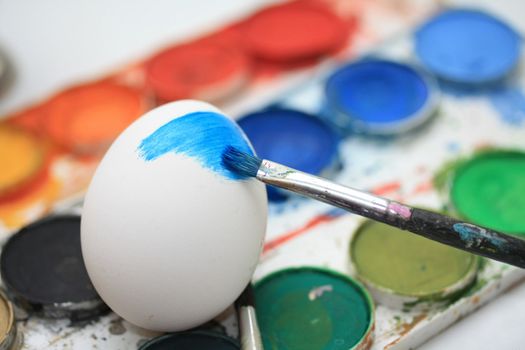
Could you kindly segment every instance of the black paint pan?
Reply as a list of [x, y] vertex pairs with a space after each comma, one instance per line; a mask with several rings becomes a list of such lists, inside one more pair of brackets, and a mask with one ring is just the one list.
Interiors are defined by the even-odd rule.
[[181, 350], [239, 350], [240, 348], [239, 343], [234, 339], [228, 336], [212, 332], [204, 331], [186, 331], [188, 332], [183, 332], [168, 334], [150, 340], [139, 348], [139, 350], [170, 350], [174, 349]]
[[73, 215], [52, 216], [23, 228], [9, 239], [3, 248], [0, 259], [0, 272], [8, 294], [19, 306], [42, 317], [51, 318], [69, 318], [73, 321], [87, 320], [103, 313], [108, 309], [96, 292], [88, 276], [81, 253], [80, 234], [80, 217]]

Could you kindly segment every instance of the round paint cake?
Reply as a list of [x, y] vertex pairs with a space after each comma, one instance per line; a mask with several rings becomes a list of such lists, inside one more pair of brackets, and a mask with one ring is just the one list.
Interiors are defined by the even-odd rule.
[[242, 27], [244, 45], [251, 54], [257, 57], [272, 61], [285, 62], [313, 58], [330, 52], [342, 46], [348, 35], [347, 25], [333, 12], [324, 6], [305, 2], [293, 2], [266, 8], [258, 12], [247, 21]]
[[195, 98], [210, 101], [217, 101], [225, 98], [238, 91], [247, 80], [250, 72], [250, 66], [248, 60], [243, 51], [228, 45], [221, 45], [206, 41], [171, 47], [157, 54], [146, 63], [146, 76], [148, 84], [160, 102], [167, 102], [185, 98]]
[[373, 221], [366, 221], [353, 235], [350, 245], [350, 255], [352, 263], [352, 268], [369, 289], [378, 302], [394, 308], [400, 308], [405, 309], [410, 307], [425, 308], [438, 305], [443, 301], [468, 287], [474, 280], [477, 272], [478, 260], [475, 256], [462, 251], [382, 223]]
[[521, 51], [521, 36], [506, 23], [490, 14], [481, 11], [469, 9], [455, 9], [440, 13], [419, 28], [415, 35], [415, 50], [417, 55], [426, 68], [440, 77], [453, 82], [475, 84], [491, 82], [502, 78], [510, 72], [516, 65], [519, 59]]
[[80, 241], [80, 216], [66, 215], [47, 218], [25, 227], [10, 238], [2, 250], [0, 267], [2, 279], [6, 286], [8, 294], [12, 296], [21, 306], [44, 317], [55, 318], [67, 317], [73, 320], [83, 320], [97, 316], [108, 310], [98, 295], [90, 281], [82, 257]]
[[518, 235], [525, 236], [525, 222], [523, 218], [525, 211], [525, 153], [520, 151], [503, 150], [482, 152], [459, 166], [454, 172], [451, 184], [450, 197], [454, 210], [462, 217], [475, 223], [495, 230]]
[[268, 275], [255, 285], [255, 301], [258, 321], [265, 349], [290, 350], [294, 349], [309, 350], [333, 350], [366, 349], [370, 347], [373, 337], [374, 313], [372, 301], [365, 289], [359, 284], [348, 277], [332, 271], [313, 267], [301, 267], [282, 270]]
[[397, 62], [379, 59], [367, 59], [344, 66], [336, 71], [328, 78], [325, 87], [326, 118], [345, 132], [356, 132], [372, 134], [394, 134], [410, 130], [420, 125], [430, 118], [437, 106], [439, 98], [435, 80], [429, 75], [414, 67]]
[[[338, 152], [339, 138], [335, 131], [319, 118], [303, 112], [289, 109], [273, 108], [244, 116], [237, 121], [250, 140], [259, 158], [268, 159], [311, 174], [328, 176], [339, 166], [339, 156]], [[268, 187], [268, 194], [271, 201], [286, 198], [287, 194], [276, 188]]]
[[98, 153], [106, 149], [117, 136], [122, 131], [146, 110], [146, 105], [144, 99], [139, 91], [123, 85], [109, 82], [98, 82], [75, 87], [65, 91], [52, 98], [45, 107], [45, 130], [57, 143], [72, 151], [80, 153]]

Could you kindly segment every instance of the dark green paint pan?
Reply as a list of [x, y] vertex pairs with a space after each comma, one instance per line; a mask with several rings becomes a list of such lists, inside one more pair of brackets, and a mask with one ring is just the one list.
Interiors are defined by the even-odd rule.
[[373, 338], [374, 314], [373, 302], [367, 291], [357, 282], [346, 276], [330, 270], [313, 267], [302, 267], [282, 270], [268, 275], [255, 285], [255, 300], [257, 315], [265, 350], [277, 349], [282, 350], [294, 349], [309, 350], [335, 350], [366, 349], [370, 347]]

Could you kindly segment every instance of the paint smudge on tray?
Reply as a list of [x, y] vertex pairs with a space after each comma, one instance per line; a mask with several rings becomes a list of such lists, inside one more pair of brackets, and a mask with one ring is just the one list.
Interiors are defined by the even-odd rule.
[[315, 227], [321, 224], [330, 222], [340, 217], [345, 214], [349, 214], [341, 209], [336, 208], [329, 211], [325, 213], [315, 217], [308, 221], [307, 223], [300, 227], [265, 243], [263, 250], [263, 254], [267, 253], [274, 249], [275, 249], [289, 241], [298, 237], [309, 231]]
[[520, 88], [512, 87], [510, 88], [504, 88], [494, 91], [489, 94], [489, 98], [492, 105], [500, 115], [505, 123], [515, 126], [522, 126], [525, 122], [525, 96]]

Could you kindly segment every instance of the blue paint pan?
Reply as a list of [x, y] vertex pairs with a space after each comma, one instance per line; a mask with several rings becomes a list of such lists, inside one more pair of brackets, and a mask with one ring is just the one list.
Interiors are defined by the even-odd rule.
[[[259, 158], [269, 159], [311, 174], [329, 176], [339, 165], [338, 147], [340, 139], [336, 132], [322, 120], [315, 116], [299, 111], [288, 109], [272, 108], [247, 115], [237, 121], [250, 140]], [[284, 192], [272, 187], [268, 187], [268, 195], [270, 200], [278, 201], [284, 199]]]
[[325, 117], [346, 133], [361, 133], [377, 135], [385, 135], [401, 133], [412, 129], [420, 125], [430, 118], [437, 106], [439, 95], [435, 80], [431, 75], [415, 67], [398, 62], [381, 59], [366, 59], [342, 67], [333, 73], [328, 79], [325, 86], [326, 111]]
[[417, 55], [426, 68], [441, 78], [452, 82], [472, 84], [489, 83], [502, 79], [515, 67], [520, 57], [521, 45], [521, 39], [518, 33], [504, 22], [485, 12], [469, 9], [457, 9], [442, 12], [420, 27], [415, 34], [415, 50]]
[[170, 350], [174, 349], [181, 350], [239, 350], [240, 348], [239, 344], [236, 340], [225, 335], [206, 331], [187, 331], [189, 332], [184, 332], [169, 334], [154, 338], [142, 345], [138, 350]]

